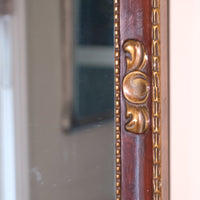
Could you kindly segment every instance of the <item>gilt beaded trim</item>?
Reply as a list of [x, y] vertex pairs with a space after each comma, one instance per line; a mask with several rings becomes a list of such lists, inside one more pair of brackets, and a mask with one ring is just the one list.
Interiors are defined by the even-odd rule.
[[160, 73], [161, 75], [160, 68], [160, 15], [160, 0], [153, 0], [152, 3], [152, 93], [152, 126], [153, 134], [152, 132], [153, 152], [153, 200], [161, 200], [162, 193], [161, 192], [161, 130], [161, 124], [160, 126], [161, 119], [161, 115], [160, 88]]
[[121, 198], [121, 136], [120, 117], [120, 43], [119, 45], [120, 40], [119, 27], [120, 27], [119, 20], [119, 0], [114, 0], [114, 35], [115, 55], [115, 101], [115, 141], [116, 165], [115, 164], [116, 168], [115, 170], [116, 172], [116, 200], [120, 200]]

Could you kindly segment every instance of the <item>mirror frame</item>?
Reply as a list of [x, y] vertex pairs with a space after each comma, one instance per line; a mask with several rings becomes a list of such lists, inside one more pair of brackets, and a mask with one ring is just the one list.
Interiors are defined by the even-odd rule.
[[169, 93], [168, 38], [168, 0], [114, 0], [114, 30], [115, 52], [115, 148], [116, 200], [123, 200], [127, 199], [132, 200], [138, 199], [153, 200], [169, 200]]

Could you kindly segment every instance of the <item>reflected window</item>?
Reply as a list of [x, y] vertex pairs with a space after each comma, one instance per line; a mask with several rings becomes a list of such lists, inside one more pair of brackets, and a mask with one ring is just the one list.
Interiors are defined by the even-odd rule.
[[113, 2], [109, 0], [93, 1], [95, 0], [80, 0], [76, 2], [78, 3], [75, 19], [75, 25], [74, 30], [77, 35], [75, 42], [75, 56], [74, 63], [75, 67], [74, 72], [74, 80], [75, 90], [74, 94], [73, 121], [76, 126], [83, 123], [93, 122], [107, 118], [113, 117], [113, 111], [114, 107], [113, 103], [114, 93], [113, 87], [114, 89], [113, 52]]

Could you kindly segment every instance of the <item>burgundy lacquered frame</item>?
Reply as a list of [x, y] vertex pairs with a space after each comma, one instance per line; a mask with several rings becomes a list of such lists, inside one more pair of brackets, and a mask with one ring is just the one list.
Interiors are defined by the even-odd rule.
[[[169, 134], [168, 89], [169, 91], [168, 82], [168, 0], [114, 0], [114, 9], [115, 63], [115, 121], [116, 125], [115, 129], [116, 145], [115, 149], [116, 155], [116, 200], [169, 200], [169, 147], [168, 140]], [[148, 130], [143, 134], [138, 134], [127, 131], [125, 127], [127, 122], [126, 113], [126, 107], [125, 98], [123, 92], [123, 81], [126, 74], [126, 56], [122, 46], [126, 40], [136, 40], [141, 42], [145, 47], [148, 55], [147, 68], [147, 74], [150, 84], [150, 91], [147, 103], [150, 119]]]

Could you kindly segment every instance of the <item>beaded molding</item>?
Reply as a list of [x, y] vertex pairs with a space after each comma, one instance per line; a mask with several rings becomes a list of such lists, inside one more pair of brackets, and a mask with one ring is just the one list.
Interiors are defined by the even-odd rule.
[[115, 142], [116, 166], [116, 200], [120, 200], [121, 198], [121, 137], [120, 118], [120, 63], [120, 43], [119, 45], [120, 40], [119, 27], [120, 27], [119, 20], [119, 0], [114, 0], [114, 35], [115, 55], [115, 101], [115, 138], [116, 136]]
[[161, 139], [160, 124], [161, 118], [160, 111], [161, 113], [160, 91], [160, 0], [153, 0], [152, 3], [152, 92], [153, 90], [152, 97], [152, 126], [153, 134], [152, 132], [153, 152], [153, 200], [161, 200], [162, 196], [161, 179]]

